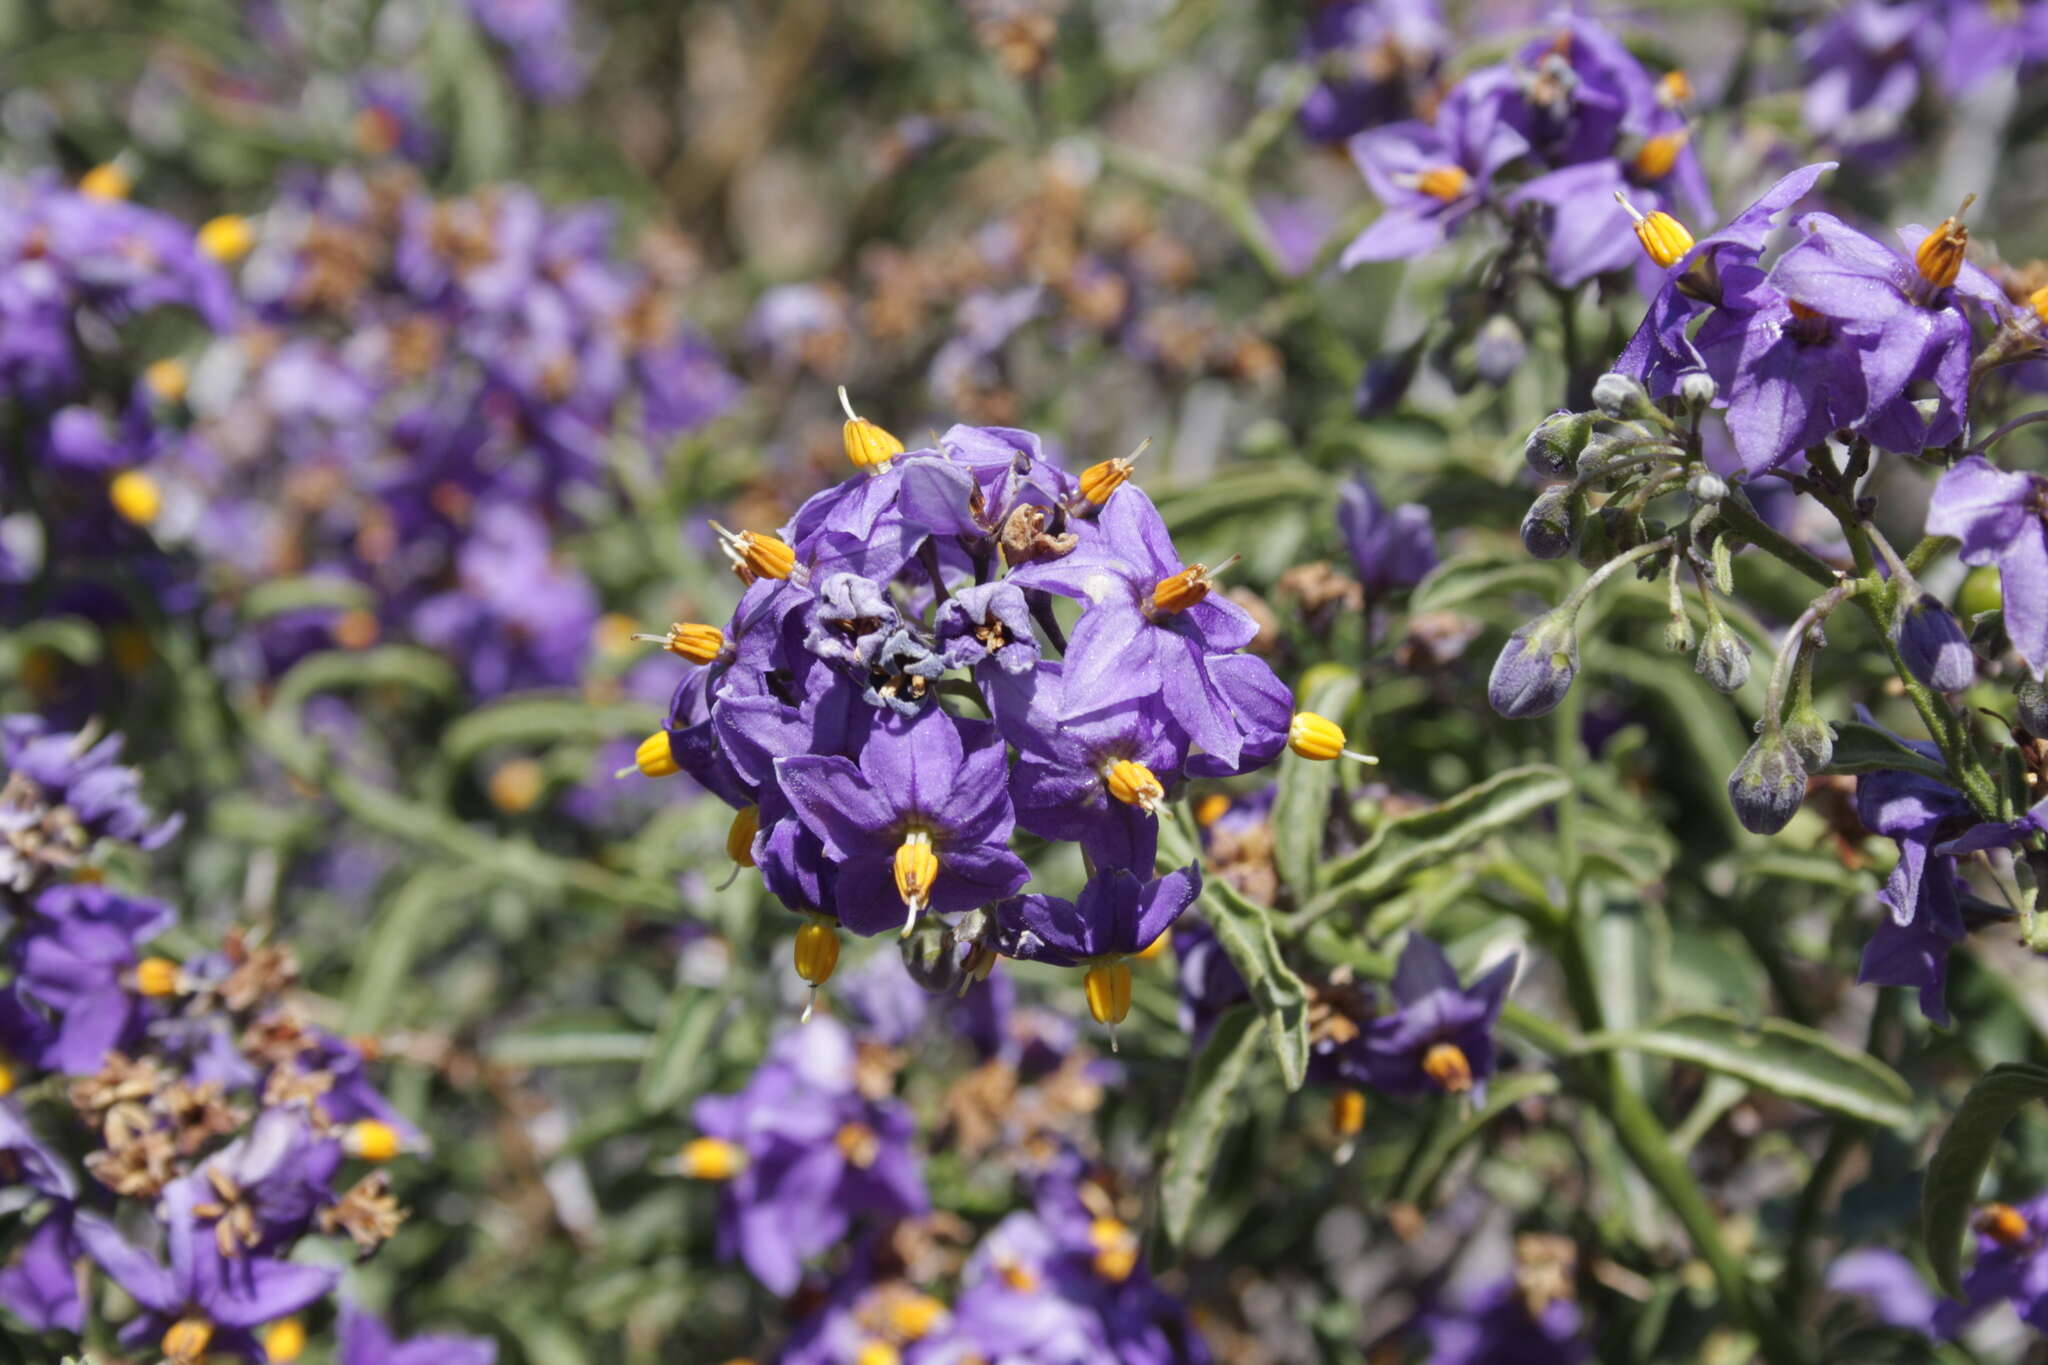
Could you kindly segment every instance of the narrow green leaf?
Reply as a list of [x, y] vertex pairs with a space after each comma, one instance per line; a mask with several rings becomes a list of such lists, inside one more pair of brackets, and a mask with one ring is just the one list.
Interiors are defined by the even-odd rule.
[[[1341, 763], [1308, 759], [1286, 750], [1279, 760], [1272, 820], [1275, 861], [1283, 881], [1301, 901], [1316, 890], [1323, 864], [1322, 853], [1332, 795], [1341, 775]], [[1340, 723], [1360, 688], [1356, 675], [1344, 670], [1305, 680], [1297, 701], [1297, 709], [1315, 712]]]
[[490, 1061], [509, 1066], [557, 1066], [643, 1063], [653, 1050], [653, 1036], [642, 1032], [600, 1032], [566, 1031], [505, 1034], [491, 1041], [483, 1050]]
[[1548, 1071], [1531, 1071], [1496, 1077], [1489, 1086], [1485, 1104], [1464, 1115], [1455, 1125], [1434, 1134], [1404, 1174], [1397, 1198], [1410, 1203], [1420, 1203], [1460, 1148], [1479, 1134], [1490, 1122], [1531, 1096], [1554, 1094], [1560, 1086], [1556, 1075]]
[[292, 667], [277, 684], [270, 709], [273, 716], [289, 718], [288, 725], [296, 733], [298, 712], [308, 698], [320, 692], [366, 686], [402, 685], [440, 697], [456, 691], [457, 678], [446, 660], [429, 650], [407, 645], [387, 645], [361, 651], [327, 651], [311, 655]]
[[1160, 1192], [1163, 1231], [1174, 1247], [1184, 1246], [1197, 1209], [1208, 1193], [1212, 1170], [1226, 1130], [1244, 1113], [1237, 1094], [1247, 1078], [1264, 1026], [1251, 1006], [1238, 1006], [1219, 1018], [1210, 1037], [1190, 1068], [1184, 1095], [1166, 1137]]
[[368, 586], [354, 580], [331, 575], [314, 575], [265, 581], [254, 586], [243, 597], [240, 605], [243, 619], [254, 622], [289, 612], [322, 607], [343, 610], [373, 607], [377, 601]]
[[1430, 809], [1386, 821], [1362, 848], [1326, 868], [1323, 875], [1328, 889], [1311, 901], [1302, 914], [1308, 920], [1329, 912], [1347, 898], [1368, 899], [1389, 889], [1414, 872], [1433, 865], [1527, 819], [1534, 812], [1567, 796], [1571, 790], [1570, 778], [1553, 767], [1536, 765], [1506, 770]]
[[1936, 1148], [1924, 1175], [1921, 1202], [1923, 1239], [1939, 1285], [1951, 1296], [1959, 1297], [1963, 1238], [1978, 1188], [1998, 1140], [2008, 1122], [2029, 1103], [2048, 1097], [2048, 1068], [2010, 1062], [1992, 1067], [1973, 1084]]
[[1519, 591], [1548, 596], [1554, 595], [1560, 583], [1558, 572], [1525, 556], [1507, 557], [1488, 552], [1444, 561], [1419, 584], [1410, 599], [1410, 614], [1447, 610], [1482, 599], [1498, 599]]
[[1901, 770], [1915, 773], [1947, 783], [1951, 780], [1944, 764], [1909, 747], [1883, 729], [1858, 722], [1837, 722], [1834, 726], [1836, 734], [1832, 760], [1826, 771], [1830, 773], [1853, 774], [1882, 770]]
[[1268, 910], [1252, 902], [1218, 876], [1208, 879], [1200, 901], [1206, 918], [1222, 947], [1242, 976], [1267, 1027], [1267, 1033], [1288, 1091], [1298, 1090], [1305, 1083], [1309, 1052], [1306, 986], [1282, 958]]
[[348, 990], [347, 1024], [349, 1033], [374, 1034], [389, 1024], [393, 1001], [416, 962], [423, 940], [438, 914], [445, 915], [460, 892], [460, 879], [447, 868], [430, 867], [411, 876], [384, 902], [356, 964]]
[[480, 753], [501, 745], [547, 743], [569, 740], [642, 739], [660, 723], [660, 709], [644, 703], [593, 704], [577, 696], [527, 696], [486, 706], [451, 723], [443, 733], [441, 751], [453, 766], [465, 763]]
[[1912, 1122], [1911, 1089], [1896, 1072], [1865, 1053], [1848, 1048], [1816, 1030], [1772, 1018], [1753, 1025], [1731, 1012], [1702, 1010], [1679, 1013], [1644, 1027], [1588, 1035], [1580, 1045], [1583, 1052], [1614, 1050], [1638, 1051], [1682, 1061], [1741, 1079], [1761, 1089], [1830, 1112], [1891, 1128], [1907, 1128]]
[[650, 1114], [668, 1111], [694, 1095], [703, 1085], [713, 1053], [710, 1040], [729, 999], [725, 991], [683, 985], [672, 993], [636, 1084], [636, 1096], [641, 1109]]

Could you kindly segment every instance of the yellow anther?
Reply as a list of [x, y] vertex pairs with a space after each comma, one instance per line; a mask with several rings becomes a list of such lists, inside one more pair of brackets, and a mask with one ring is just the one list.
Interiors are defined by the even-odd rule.
[[1448, 1093], [1458, 1094], [1468, 1092], [1473, 1086], [1473, 1075], [1468, 1057], [1460, 1047], [1450, 1042], [1440, 1042], [1431, 1046], [1423, 1056], [1422, 1070]]
[[823, 984], [832, 976], [839, 956], [840, 946], [836, 922], [825, 915], [813, 915], [797, 932], [795, 940], [794, 963], [797, 975], [814, 988]]
[[880, 1156], [880, 1140], [874, 1130], [863, 1124], [856, 1122], [843, 1125], [834, 1135], [834, 1144], [849, 1163], [860, 1169], [871, 1167]]
[[144, 996], [158, 998], [169, 996], [176, 993], [179, 987], [181, 972], [179, 964], [167, 958], [158, 956], [145, 958], [138, 962], [134, 973], [136, 990]]
[[395, 1159], [403, 1149], [402, 1136], [393, 1125], [375, 1119], [364, 1119], [350, 1124], [345, 1133], [343, 1141], [344, 1149], [349, 1155], [358, 1159], [380, 1164]]
[[1107, 1280], [1119, 1283], [1127, 1279], [1136, 1268], [1139, 1254], [1139, 1242], [1134, 1232], [1118, 1218], [1103, 1216], [1092, 1220], [1089, 1236], [1094, 1249], [1093, 1265], [1097, 1273]]
[[2028, 302], [2038, 321], [2048, 327], [2048, 284], [2031, 292]]
[[759, 829], [759, 806], [750, 805], [737, 810], [727, 833], [726, 847], [729, 858], [740, 867], [752, 867], [756, 865], [752, 850], [752, 843]]
[[718, 537], [736, 575], [749, 584], [761, 578], [780, 580], [789, 578], [795, 570], [795, 552], [791, 547], [773, 535], [748, 531], [733, 532], [713, 521], [712, 526]]
[[107, 200], [127, 199], [133, 187], [132, 176], [116, 162], [108, 162], [94, 167], [83, 175], [78, 184], [79, 192], [89, 197]]
[[858, 468], [871, 473], [878, 473], [888, 468], [894, 457], [903, 453], [905, 449], [903, 442], [884, 428], [854, 413], [845, 386], [839, 386], [838, 395], [847, 417], [842, 430], [844, 451], [849, 461]]
[[154, 398], [167, 403], [176, 403], [183, 399], [189, 387], [189, 369], [182, 361], [175, 358], [164, 358], [151, 363], [143, 371], [142, 380]]
[[1638, 151], [1633, 164], [1635, 171], [1640, 178], [1653, 181], [1664, 178], [1672, 171], [1679, 156], [1689, 140], [1689, 130], [1681, 129], [1677, 131], [1660, 134], [1647, 139]]
[[1367, 1100], [1363, 1092], [1355, 1089], [1341, 1090], [1331, 1098], [1331, 1126], [1338, 1136], [1347, 1139], [1355, 1137], [1363, 1130], [1367, 1112]]
[[341, 613], [335, 620], [330, 629], [336, 644], [345, 649], [354, 650], [366, 649], [375, 644], [381, 635], [381, 625], [375, 613], [365, 608], [351, 608]]
[[1102, 771], [1105, 786], [1111, 796], [1122, 803], [1137, 807], [1149, 814], [1155, 813], [1166, 794], [1162, 783], [1147, 766], [1132, 760], [1119, 758], [1105, 764]]
[[118, 514], [135, 525], [146, 526], [154, 522], [160, 513], [162, 502], [160, 488], [151, 476], [139, 470], [126, 470], [114, 477], [109, 484], [109, 499]]
[[163, 1354], [172, 1365], [196, 1365], [204, 1359], [211, 1342], [214, 1329], [205, 1319], [195, 1316], [187, 1316], [176, 1321], [166, 1330], [160, 1344]]
[[1455, 164], [1444, 164], [1422, 171], [1417, 178], [1416, 187], [1423, 193], [1442, 202], [1448, 202], [1458, 199], [1468, 191], [1472, 179], [1465, 169]]
[[197, 230], [197, 244], [202, 252], [220, 264], [230, 265], [240, 260], [249, 253], [255, 242], [255, 231], [248, 219], [240, 215], [226, 214], [210, 219]]
[[896, 1347], [885, 1341], [873, 1338], [861, 1346], [855, 1355], [855, 1365], [901, 1365], [902, 1357]]
[[301, 1357], [309, 1336], [298, 1318], [287, 1318], [271, 1325], [265, 1332], [262, 1343], [267, 1365], [291, 1365]]
[[902, 936], [908, 936], [917, 915], [928, 906], [931, 891], [939, 873], [940, 865], [929, 830], [914, 829], [907, 834], [895, 852], [893, 866], [895, 884], [906, 906], [906, 917]]
[[643, 775], [650, 778], [659, 778], [672, 775], [680, 771], [672, 752], [669, 736], [666, 731], [656, 731], [640, 743], [635, 752], [635, 767]]
[[906, 1341], [917, 1341], [928, 1335], [946, 1315], [945, 1305], [939, 1300], [927, 1294], [912, 1291], [889, 1296], [885, 1308], [886, 1321], [891, 1331]]
[[1976, 1230], [1999, 1245], [2009, 1247], [2023, 1243], [2028, 1237], [2029, 1227], [2025, 1216], [2012, 1206], [2001, 1203], [1992, 1203], [1980, 1210], [1973, 1221]]
[[1040, 1276], [1031, 1268], [1017, 1261], [1003, 1260], [997, 1266], [998, 1273], [1006, 1286], [1016, 1292], [1029, 1294], [1036, 1291], [1041, 1283]]
[[1119, 959], [1090, 967], [1084, 978], [1084, 989], [1092, 1016], [1099, 1022], [1113, 1026], [1124, 1021], [1130, 1009], [1132, 986], [1132, 972], [1127, 962]]
[[1135, 960], [1152, 961], [1164, 956], [1170, 943], [1171, 933], [1162, 932], [1137, 952], [1131, 955]]
[[0, 1098], [10, 1094], [16, 1088], [17, 1080], [16, 1067], [12, 1058], [0, 1054]]
[[722, 1181], [730, 1179], [745, 1169], [748, 1161], [746, 1152], [734, 1143], [712, 1137], [698, 1137], [685, 1144], [677, 1159], [677, 1169], [684, 1177], [710, 1181]]
[[1674, 69], [1665, 73], [1659, 80], [1657, 90], [1660, 100], [1668, 106], [1680, 106], [1690, 103], [1694, 95], [1694, 88], [1687, 73], [1682, 69]]
[[495, 809], [508, 814], [519, 814], [531, 809], [538, 801], [545, 789], [545, 774], [541, 764], [530, 758], [515, 758], [501, 764], [492, 771], [487, 783], [487, 795]]
[[1922, 277], [1937, 290], [1955, 284], [1965, 257], [1970, 236], [1961, 219], [1977, 197], [1973, 194], [1965, 197], [1955, 214], [1945, 219], [1921, 241], [1915, 253], [1915, 264]]
[[1150, 444], [1150, 438], [1145, 438], [1129, 456], [1114, 458], [1096, 463], [1083, 470], [1078, 479], [1079, 490], [1089, 503], [1099, 506], [1105, 503], [1116, 490], [1129, 480], [1134, 471], [1136, 460]]
[[1303, 758], [1314, 760], [1333, 760], [1344, 752], [1346, 741], [1345, 731], [1333, 722], [1315, 713], [1303, 711], [1295, 714], [1290, 723], [1287, 742], [1290, 749]]
[[1660, 210], [1646, 216], [1640, 213], [1621, 191], [1617, 190], [1614, 196], [1633, 220], [1635, 234], [1646, 253], [1659, 267], [1668, 268], [1678, 262], [1693, 248], [1695, 241], [1688, 229], [1674, 217]]
[[1198, 825], [1205, 828], [1211, 825], [1228, 813], [1232, 804], [1229, 797], [1221, 793], [1211, 793], [1202, 797], [1196, 804], [1194, 810], [1194, 817]]
[[717, 658], [725, 648], [725, 635], [721, 629], [713, 625], [696, 623], [673, 623], [664, 635], [634, 634], [630, 638], [634, 640], [659, 642], [669, 652], [697, 664], [708, 664]]

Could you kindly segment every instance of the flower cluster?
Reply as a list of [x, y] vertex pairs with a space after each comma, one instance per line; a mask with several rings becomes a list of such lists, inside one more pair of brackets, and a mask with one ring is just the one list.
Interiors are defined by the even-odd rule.
[[[989, 951], [1086, 968], [1094, 1015], [1113, 1024], [1129, 1009], [1128, 957], [1151, 945], [1200, 889], [1196, 868], [1154, 879], [1160, 809], [1187, 778], [1232, 776], [1268, 765], [1286, 744], [1320, 759], [1343, 752], [1344, 734], [1321, 717], [1291, 715], [1291, 694], [1261, 659], [1241, 651], [1258, 629], [1246, 612], [1213, 587], [1222, 567], [1185, 563], [1125, 458], [1069, 474], [1024, 430], [954, 426], [929, 450], [913, 451], [849, 410], [844, 448], [860, 473], [810, 499], [779, 534], [719, 531], [745, 591], [727, 627], [679, 622], [659, 639], [692, 665], [675, 693], [667, 725], [642, 746], [636, 763], [649, 776], [685, 771], [737, 810], [729, 849], [788, 907], [811, 918], [797, 939], [796, 967], [815, 986], [832, 973], [840, 926], [862, 936], [994, 906], [967, 931], [985, 974]], [[1093, 873], [1078, 902], [1020, 893], [1031, 875], [1010, 844], [1015, 829], [1079, 845]], [[1080, 608], [1068, 632], [1054, 604], [1062, 598]], [[961, 698], [989, 719], [958, 715], [942, 702]]]
[[[316, 1026], [292, 993], [297, 969], [290, 949], [231, 933], [220, 948], [173, 959], [152, 947], [177, 921], [170, 905], [115, 888], [103, 866], [112, 843], [155, 847], [176, 832], [176, 820], [157, 821], [140, 801], [136, 773], [117, 764], [121, 741], [51, 731], [32, 716], [0, 721], [0, 754], [8, 771], [0, 802], [9, 979], [0, 1007], [0, 1151], [21, 1204], [38, 1212], [16, 1261], [0, 1274], [0, 1305], [34, 1332], [82, 1333], [88, 1311], [76, 1267], [88, 1258], [139, 1307], [120, 1335], [181, 1365], [226, 1355], [274, 1361], [295, 1359], [307, 1336], [297, 1316], [334, 1292], [341, 1272], [292, 1258], [304, 1239], [341, 1238], [370, 1255], [404, 1219], [383, 1167], [425, 1141], [380, 1094], [368, 1072], [374, 1049]], [[349, 1341], [383, 1331], [366, 1319], [344, 1329], [341, 1360], [392, 1359]], [[469, 1359], [491, 1360], [488, 1344], [472, 1343]]]
[[1989, 0], [1911, 0], [1907, 3], [1852, 0], [1800, 35], [1799, 47], [1804, 69], [1802, 111], [1808, 130], [1822, 140], [1871, 156], [1895, 143], [1923, 90], [1931, 90], [1945, 100], [1961, 100], [2000, 76], [2027, 71], [2048, 60], [2048, 18], [2038, 5], [1993, 3]]

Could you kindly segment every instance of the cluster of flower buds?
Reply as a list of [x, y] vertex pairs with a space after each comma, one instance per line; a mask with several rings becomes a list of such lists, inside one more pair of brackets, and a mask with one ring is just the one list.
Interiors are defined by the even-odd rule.
[[[984, 975], [996, 952], [1084, 967], [1092, 1012], [1112, 1024], [1129, 1008], [1127, 957], [1150, 946], [1200, 890], [1197, 868], [1155, 878], [1159, 812], [1189, 778], [1232, 776], [1266, 766], [1289, 744], [1307, 757], [1334, 758], [1347, 747], [1342, 731], [1322, 717], [1293, 715], [1290, 692], [1259, 657], [1242, 652], [1257, 632], [1253, 619], [1215, 587], [1224, 567], [1184, 563], [1127, 458], [1108, 460], [1071, 475], [1025, 430], [953, 426], [932, 449], [913, 451], [848, 408], [844, 449], [858, 473], [811, 498], [778, 533], [718, 530], [744, 592], [727, 627], [680, 623], [658, 638], [691, 666], [675, 693], [666, 727], [641, 746], [636, 766], [650, 777], [685, 771], [736, 809], [730, 852], [788, 907], [809, 918], [796, 943], [796, 969], [814, 987], [832, 974], [840, 927], [866, 936], [992, 907], [973, 933], [976, 972]], [[1092, 876], [1078, 901], [1020, 895], [1031, 875], [1010, 844], [1015, 829], [1080, 845]], [[1063, 626], [1056, 602], [1079, 607]]]
[[0, 1305], [34, 1331], [79, 1334], [86, 1320], [77, 1266], [89, 1258], [140, 1310], [122, 1326], [121, 1339], [182, 1365], [222, 1356], [293, 1360], [307, 1337], [297, 1316], [332, 1293], [340, 1272], [290, 1258], [306, 1237], [346, 1239], [368, 1256], [403, 1220], [382, 1167], [424, 1143], [374, 1086], [368, 1068], [375, 1049], [318, 1028], [293, 996], [296, 968], [290, 950], [230, 933], [220, 948], [174, 959], [151, 950], [177, 921], [171, 906], [109, 885], [102, 866], [110, 842], [156, 847], [176, 831], [177, 821], [156, 821], [140, 801], [136, 773], [118, 764], [120, 740], [51, 731], [30, 716], [0, 721], [6, 780], [0, 791], [0, 897], [7, 909], [10, 980], [0, 995], [0, 1143], [10, 1185], [36, 1215], [17, 1260], [0, 1274]]

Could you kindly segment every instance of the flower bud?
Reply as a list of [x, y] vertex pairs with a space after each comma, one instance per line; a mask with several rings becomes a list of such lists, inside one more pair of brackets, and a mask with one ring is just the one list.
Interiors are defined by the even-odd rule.
[[1729, 796], [1740, 823], [1751, 832], [1766, 835], [1775, 834], [1789, 822], [1800, 807], [1806, 791], [1807, 771], [1786, 736], [1774, 729], [1761, 736], [1741, 759], [1728, 781]]
[[1674, 613], [1668, 618], [1663, 637], [1664, 648], [1673, 653], [1691, 652], [1697, 644], [1696, 634], [1689, 617], [1683, 610]]
[[1750, 674], [1750, 651], [1748, 646], [1724, 620], [1717, 619], [1710, 623], [1701, 641], [1695, 661], [1696, 672], [1722, 693], [1734, 693], [1744, 685]]
[[1489, 701], [1497, 713], [1509, 718], [1522, 719], [1545, 715], [1557, 706], [1571, 686], [1578, 664], [1578, 644], [1573, 619], [1556, 609], [1519, 627], [1509, 638], [1493, 668], [1488, 685]]
[[1641, 383], [1635, 379], [1617, 372], [1608, 372], [1600, 377], [1593, 386], [1592, 399], [1599, 412], [1613, 419], [1632, 419], [1651, 415], [1654, 411], [1649, 395]]
[[1965, 578], [1955, 597], [1956, 609], [1965, 620], [1972, 620], [1985, 613], [2000, 610], [2003, 604], [2001, 573], [1996, 565], [1985, 565], [1973, 569]]
[[1559, 412], [1547, 417], [1532, 431], [1525, 444], [1524, 457], [1529, 467], [1540, 476], [1548, 478], [1563, 477], [1573, 472], [1592, 432], [1593, 418], [1583, 413]]
[[1833, 758], [1834, 730], [1807, 700], [1795, 704], [1783, 723], [1782, 733], [1808, 774], [1818, 773], [1828, 767]]
[[1571, 484], [1559, 483], [1544, 489], [1531, 505], [1520, 526], [1521, 539], [1528, 553], [1540, 560], [1555, 560], [1567, 556], [1571, 551], [1579, 518], [1579, 501]]
[[1480, 329], [1474, 339], [1473, 362], [1478, 376], [1488, 384], [1498, 387], [1507, 383], [1520, 366], [1527, 353], [1526, 338], [1511, 316], [1500, 314], [1488, 320]]
[[1901, 612], [1893, 635], [1901, 657], [1918, 681], [1937, 691], [1946, 693], [1964, 690], [1976, 680], [1976, 660], [1968, 638], [1957, 618], [1940, 601], [1922, 594]]
[[2018, 715], [2022, 727], [2030, 734], [2037, 737], [2048, 737], [2048, 688], [2028, 677], [2020, 682], [2015, 692]]
[[1627, 548], [1632, 538], [1624, 511], [1612, 506], [1607, 506], [1582, 519], [1577, 538], [1577, 560], [1584, 568], [1596, 570]]
[[1717, 398], [1718, 388], [1712, 376], [1703, 370], [1696, 369], [1685, 372], [1678, 380], [1676, 390], [1681, 400], [1693, 409], [1704, 409]]
[[1703, 471], [1694, 475], [1688, 484], [1688, 493], [1697, 503], [1718, 503], [1727, 496], [1728, 487], [1725, 481], [1710, 471]]

